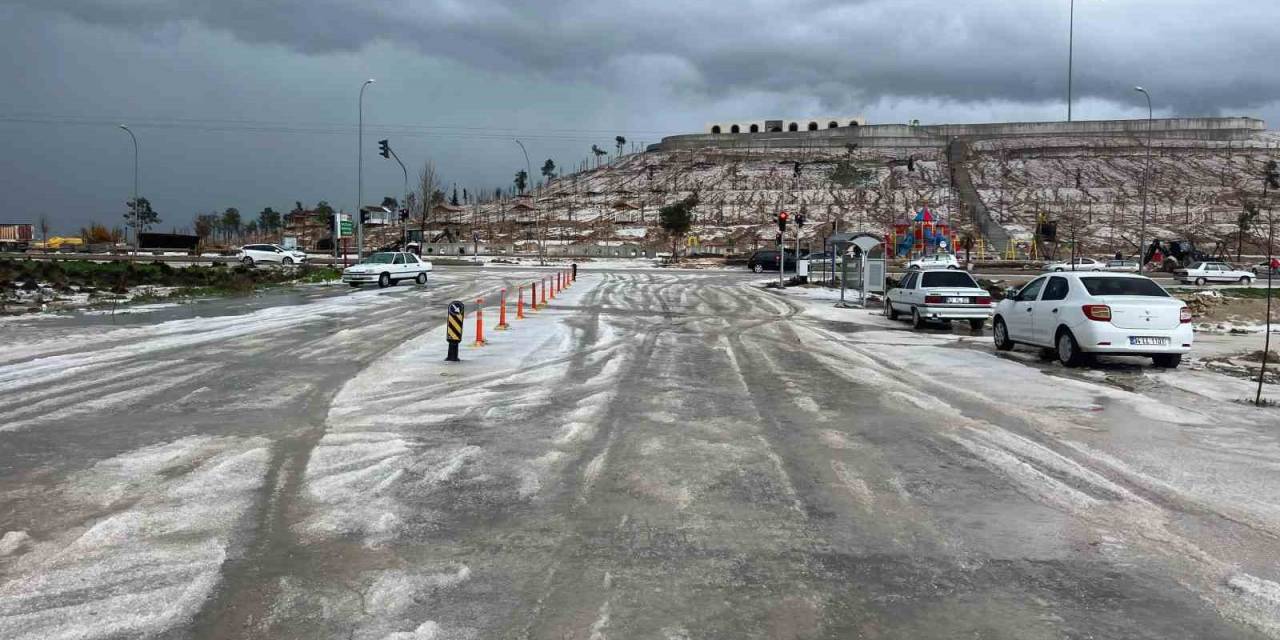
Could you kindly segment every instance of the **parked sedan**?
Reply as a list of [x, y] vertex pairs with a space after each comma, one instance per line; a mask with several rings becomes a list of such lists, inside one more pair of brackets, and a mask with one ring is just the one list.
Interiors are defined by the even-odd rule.
[[955, 256], [949, 253], [938, 253], [928, 256], [924, 256], [908, 262], [906, 266], [907, 270], [950, 269], [959, 269], [959, 263]]
[[990, 294], [979, 286], [968, 272], [954, 270], [910, 271], [903, 279], [899, 287], [889, 290], [885, 297], [885, 316], [895, 321], [900, 313], [910, 314], [915, 329], [923, 328], [928, 321], [968, 320], [974, 333], [981, 331], [984, 323], [992, 314]]
[[236, 257], [247, 266], [252, 266], [258, 263], [278, 263], [286, 266], [305, 263], [307, 256], [304, 252], [286, 249], [275, 244], [252, 244], [245, 245], [237, 252]]
[[1123, 260], [1110, 260], [1105, 263], [1101, 270], [1108, 272], [1114, 272], [1135, 273], [1139, 272], [1139, 263], [1135, 260]]
[[1104, 263], [1094, 259], [1085, 257], [1078, 257], [1071, 261], [1047, 263], [1042, 270], [1048, 272], [1087, 271], [1101, 271], [1105, 267]]
[[428, 280], [428, 274], [432, 269], [432, 263], [421, 260], [411, 252], [378, 252], [370, 255], [358, 264], [347, 268], [343, 271], [342, 280], [355, 288], [362, 284], [376, 282], [381, 289], [404, 280], [414, 280], [417, 284], [424, 285]]
[[1201, 287], [1210, 282], [1219, 282], [1236, 283], [1248, 285], [1256, 275], [1250, 271], [1238, 270], [1223, 262], [1196, 262], [1183, 269], [1174, 270], [1174, 278], [1184, 283], [1193, 283]]
[[1015, 292], [1011, 291], [996, 307], [993, 322], [993, 337], [997, 350], [1011, 350], [1016, 343], [1039, 347], [1053, 352], [1065, 366], [1078, 366], [1095, 354], [1150, 356], [1157, 367], [1174, 368], [1192, 347], [1193, 335], [1190, 312], [1184, 302], [1172, 297], [1152, 279], [1135, 274], [1055, 273], [1038, 277]]
[[1251, 269], [1253, 273], [1259, 276], [1266, 276], [1269, 272], [1272, 274], [1280, 274], [1280, 261], [1266, 262], [1268, 261], [1263, 261], [1254, 265]]

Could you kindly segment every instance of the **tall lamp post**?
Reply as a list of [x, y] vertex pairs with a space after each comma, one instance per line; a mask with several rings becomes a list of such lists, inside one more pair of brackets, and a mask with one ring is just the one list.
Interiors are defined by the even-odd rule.
[[[539, 232], [538, 244], [539, 250], [539, 260], [540, 266], [545, 264], [544, 251], [544, 231], [542, 228], [542, 217], [537, 208], [537, 203], [535, 198], [534, 206], [535, 214], [537, 217]], [[526, 148], [520, 140], [516, 139], [515, 141], [521, 148], [526, 161], [526, 181], [532, 180], [531, 165]]]
[[355, 221], [357, 248], [357, 263], [361, 260], [363, 247], [363, 229], [361, 212], [363, 199], [362, 188], [362, 174], [363, 164], [362, 160], [363, 142], [363, 98], [366, 87], [375, 82], [375, 79], [368, 79], [361, 85], [358, 104], [358, 161], [357, 198], [355, 210]]
[[1073, 73], [1073, 42], [1074, 20], [1074, 0], [1070, 0], [1069, 21], [1069, 48], [1068, 71], [1067, 122], [1072, 122], [1072, 103], [1073, 99], [1072, 95]]
[[127, 126], [122, 124], [118, 127], [127, 132], [132, 140], [135, 152], [134, 157], [134, 173], [133, 198], [131, 208], [134, 214], [135, 240], [135, 248], [140, 242], [140, 237], [138, 234], [138, 203], [139, 181], [139, 152], [138, 145], [135, 134]]
[[1145, 270], [1146, 257], [1145, 238], [1145, 227], [1148, 211], [1148, 184], [1150, 172], [1153, 116], [1152, 105], [1150, 94], [1142, 86], [1135, 86], [1134, 90], [1144, 95], [1147, 101], [1149, 114], [1147, 124], [1146, 158], [1143, 175], [1142, 198], [1143, 198], [1139, 240], [1138, 246], [1139, 250], [1139, 272]]

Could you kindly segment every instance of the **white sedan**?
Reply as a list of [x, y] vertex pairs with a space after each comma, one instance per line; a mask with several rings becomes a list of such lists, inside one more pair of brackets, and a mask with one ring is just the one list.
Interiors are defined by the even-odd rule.
[[1135, 260], [1119, 259], [1121, 260], [1108, 260], [1102, 268], [1102, 271], [1113, 272], [1119, 272], [1136, 273], [1140, 271], [1138, 262]]
[[889, 290], [885, 296], [885, 316], [895, 321], [900, 313], [909, 314], [916, 329], [924, 328], [926, 321], [967, 320], [975, 333], [981, 331], [984, 323], [992, 314], [990, 293], [981, 288], [969, 273], [963, 271], [939, 269], [940, 270], [914, 271], [906, 274], [898, 287]]
[[1011, 350], [1016, 343], [1039, 347], [1053, 352], [1065, 366], [1078, 366], [1095, 354], [1150, 356], [1157, 367], [1176, 368], [1183, 355], [1191, 350], [1193, 339], [1192, 317], [1186, 303], [1171, 296], [1153, 280], [1137, 274], [1066, 273], [1041, 275], [1015, 292], [1011, 291], [996, 307], [993, 322], [993, 337], [997, 350]]
[[908, 262], [906, 266], [907, 270], [948, 269], [959, 269], [959, 263], [955, 256], [949, 253], [938, 253], [928, 256], [924, 256]]
[[1105, 264], [1095, 259], [1084, 257], [1077, 257], [1073, 261], [1049, 263], [1044, 266], [1043, 271], [1050, 272], [1081, 271], [1100, 271], [1105, 269]]
[[308, 257], [304, 252], [286, 249], [275, 244], [252, 244], [243, 246], [237, 253], [236, 257], [247, 266], [252, 266], [258, 263], [277, 263], [287, 266], [305, 263]]
[[1210, 282], [1250, 284], [1255, 276], [1253, 272], [1235, 269], [1223, 262], [1196, 262], [1183, 269], [1174, 270], [1174, 277], [1184, 283], [1192, 283], [1201, 286]]
[[343, 270], [342, 280], [354, 287], [367, 283], [377, 283], [379, 287], [384, 288], [403, 280], [413, 280], [419, 285], [427, 284], [428, 274], [432, 269], [432, 263], [421, 260], [411, 252], [379, 252], [370, 255], [359, 263]]

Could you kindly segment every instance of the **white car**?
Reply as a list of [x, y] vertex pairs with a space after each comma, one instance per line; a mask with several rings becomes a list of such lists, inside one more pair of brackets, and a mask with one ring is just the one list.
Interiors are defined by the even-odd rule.
[[1251, 269], [1254, 273], [1260, 276], [1266, 276], [1269, 272], [1273, 274], [1280, 274], [1280, 267], [1272, 267], [1271, 264], [1266, 261], [1262, 261], [1254, 265]]
[[236, 257], [247, 266], [252, 266], [259, 263], [278, 263], [286, 266], [305, 263], [308, 258], [304, 252], [293, 250], [289, 250], [274, 244], [253, 244], [245, 245], [237, 252]]
[[1094, 354], [1149, 356], [1157, 367], [1176, 368], [1183, 355], [1191, 350], [1194, 335], [1190, 312], [1185, 302], [1173, 297], [1150, 278], [1138, 274], [1065, 273], [1043, 274], [1015, 292], [1011, 291], [996, 307], [993, 322], [993, 337], [997, 350], [1008, 351], [1018, 343], [1051, 350], [1065, 366], [1077, 366]]
[[1174, 270], [1174, 278], [1184, 283], [1193, 283], [1197, 285], [1204, 285], [1210, 282], [1224, 282], [1237, 283], [1246, 285], [1250, 284], [1255, 276], [1253, 272], [1235, 269], [1223, 262], [1196, 262], [1183, 269]]
[[1064, 262], [1048, 263], [1044, 266], [1043, 271], [1050, 272], [1081, 271], [1102, 271], [1105, 267], [1104, 263], [1094, 259], [1085, 257], [1079, 257], [1071, 261]]
[[432, 271], [432, 263], [420, 260], [418, 256], [410, 252], [377, 252], [368, 256], [358, 264], [343, 270], [342, 281], [356, 287], [366, 283], [377, 283], [379, 287], [384, 288], [404, 280], [414, 280], [417, 284], [424, 285], [428, 282], [428, 273]]
[[1108, 272], [1116, 272], [1135, 273], [1139, 272], [1139, 263], [1135, 260], [1122, 259], [1120, 260], [1110, 260], [1105, 263], [1101, 270]]
[[959, 263], [955, 256], [949, 253], [939, 253], [922, 257], [908, 262], [906, 266], [907, 270], [950, 269], [959, 269]]
[[885, 316], [895, 321], [900, 313], [910, 315], [915, 329], [923, 328], [928, 321], [968, 320], [973, 331], [980, 332], [985, 321], [992, 316], [990, 293], [979, 286], [970, 274], [964, 271], [937, 269], [909, 272], [904, 277], [899, 287], [889, 290], [885, 296]]

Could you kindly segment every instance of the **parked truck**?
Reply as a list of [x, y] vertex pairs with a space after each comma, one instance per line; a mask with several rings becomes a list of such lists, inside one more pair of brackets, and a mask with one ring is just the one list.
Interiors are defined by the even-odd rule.
[[29, 223], [0, 223], [0, 251], [23, 251], [29, 247], [34, 237], [34, 226]]

